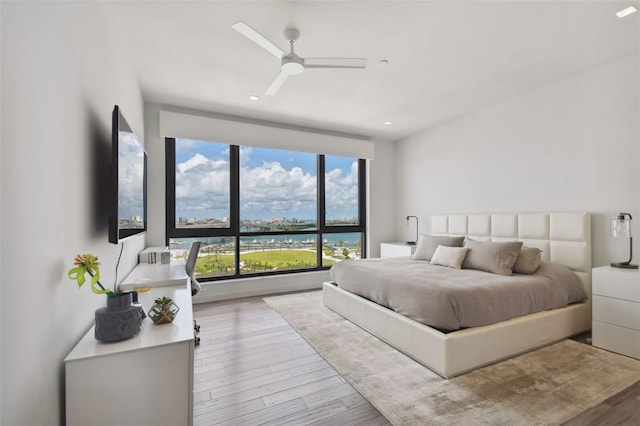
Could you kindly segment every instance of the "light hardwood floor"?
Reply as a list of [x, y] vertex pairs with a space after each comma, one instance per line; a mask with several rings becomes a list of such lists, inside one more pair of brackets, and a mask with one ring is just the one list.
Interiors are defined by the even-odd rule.
[[[259, 297], [194, 305], [194, 314], [201, 327], [201, 345], [195, 349], [194, 383], [194, 422], [195, 426], [216, 425], [353, 425], [374, 426], [390, 424], [368, 401], [361, 396], [285, 321]], [[564, 426], [601, 425], [640, 425], [640, 381], [626, 390], [567, 422]]]
[[389, 425], [388, 421], [365, 399], [359, 394], [285, 321], [263, 301], [261, 297], [194, 305], [194, 315], [201, 327], [201, 344], [195, 349], [194, 382], [194, 422], [195, 426], [214, 425], [372, 425]]

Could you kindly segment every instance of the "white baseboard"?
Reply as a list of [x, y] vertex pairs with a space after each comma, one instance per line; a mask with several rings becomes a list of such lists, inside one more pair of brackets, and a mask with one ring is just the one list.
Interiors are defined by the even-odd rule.
[[329, 271], [315, 271], [296, 274], [289, 274], [220, 281], [206, 282], [201, 282], [201, 289], [199, 293], [193, 297], [193, 304], [247, 297], [304, 290], [321, 289], [323, 282], [330, 281]]

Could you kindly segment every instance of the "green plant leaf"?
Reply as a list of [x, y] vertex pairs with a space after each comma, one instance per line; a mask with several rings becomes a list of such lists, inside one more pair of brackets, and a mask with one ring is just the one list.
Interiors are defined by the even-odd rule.
[[84, 283], [85, 281], [85, 268], [79, 266], [69, 270], [68, 275], [69, 279], [77, 281], [79, 289]]

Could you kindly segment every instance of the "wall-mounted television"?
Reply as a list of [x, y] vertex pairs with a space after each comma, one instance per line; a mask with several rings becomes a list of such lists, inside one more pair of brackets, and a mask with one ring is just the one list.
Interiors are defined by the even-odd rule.
[[112, 121], [112, 144], [111, 193], [109, 223], [109, 242], [116, 244], [127, 238], [137, 235], [146, 231], [147, 227], [147, 154], [135, 133], [124, 117], [120, 108], [116, 105], [113, 110]]

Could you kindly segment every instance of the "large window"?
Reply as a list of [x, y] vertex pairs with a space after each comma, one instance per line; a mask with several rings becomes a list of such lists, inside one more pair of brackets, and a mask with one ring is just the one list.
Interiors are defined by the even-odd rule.
[[185, 258], [193, 241], [201, 241], [202, 245], [195, 271], [202, 280], [314, 270], [330, 267], [335, 262], [364, 257], [365, 216], [365, 161], [360, 159], [179, 139], [166, 139], [167, 190], [166, 235], [173, 257]]

